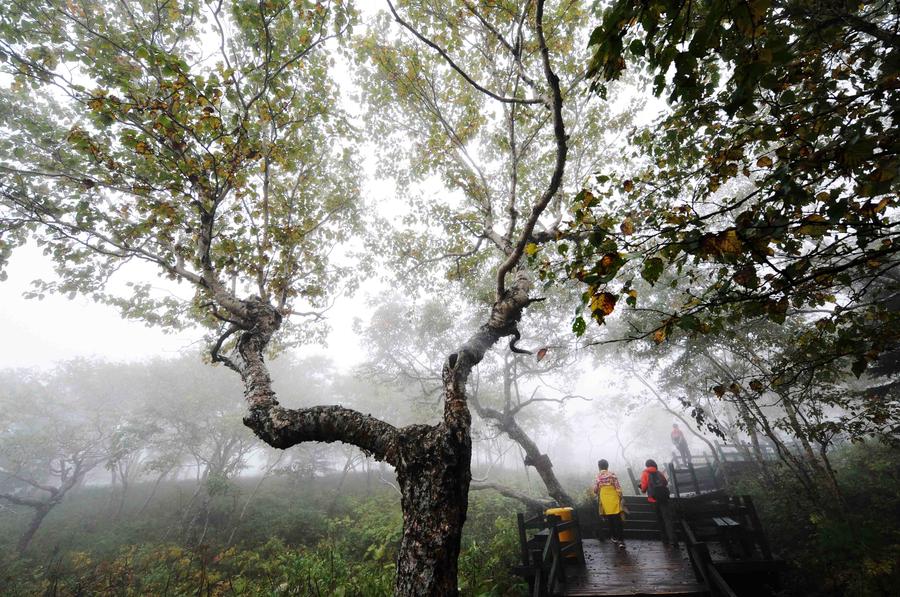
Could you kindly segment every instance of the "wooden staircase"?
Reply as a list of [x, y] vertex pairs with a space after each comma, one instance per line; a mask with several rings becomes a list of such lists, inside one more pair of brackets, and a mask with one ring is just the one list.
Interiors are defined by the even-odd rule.
[[[624, 535], [626, 540], [633, 539], [644, 539], [661, 540], [661, 532], [654, 505], [647, 501], [646, 496], [623, 496], [624, 504], [627, 511], [624, 522]], [[605, 533], [607, 529], [603, 529], [600, 533]]]

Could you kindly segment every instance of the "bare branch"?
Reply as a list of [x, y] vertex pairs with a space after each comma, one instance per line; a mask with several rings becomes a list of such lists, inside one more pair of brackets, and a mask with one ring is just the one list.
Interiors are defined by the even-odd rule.
[[564, 123], [562, 115], [562, 98], [559, 79], [552, 68], [543, 28], [543, 14], [544, 0], [538, 0], [536, 11], [536, 30], [539, 42], [545, 77], [551, 89], [554, 136], [556, 143], [556, 160], [554, 170], [547, 188], [540, 199], [534, 206], [516, 245], [513, 251], [499, 268], [497, 274], [497, 296], [498, 300], [505, 294], [505, 277], [520, 261], [526, 245], [530, 241], [534, 229], [540, 216], [557, 193], [561, 185], [568, 149]]
[[529, 99], [504, 97], [489, 90], [478, 83], [473, 79], [460, 67], [455, 62], [444, 49], [423, 35], [410, 24], [399, 16], [392, 2], [389, 0], [387, 2], [391, 12], [398, 23], [409, 31], [418, 39], [433, 49], [441, 55], [450, 67], [463, 77], [469, 84], [482, 93], [496, 100], [504, 103], [523, 104], [546, 104], [545, 100], [537, 98]]
[[510, 487], [491, 482], [481, 482], [473, 481], [470, 486], [470, 490], [492, 490], [496, 491], [502, 495], [516, 500], [524, 504], [529, 508], [536, 510], [542, 511], [549, 507], [556, 505], [555, 501], [549, 497], [545, 498], [536, 498]]

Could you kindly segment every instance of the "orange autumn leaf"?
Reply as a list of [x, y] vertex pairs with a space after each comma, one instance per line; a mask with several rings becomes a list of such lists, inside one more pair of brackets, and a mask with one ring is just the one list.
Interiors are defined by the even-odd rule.
[[592, 298], [591, 305], [591, 309], [595, 312], [600, 311], [605, 317], [613, 312], [619, 296], [608, 292], [602, 292], [597, 294]]

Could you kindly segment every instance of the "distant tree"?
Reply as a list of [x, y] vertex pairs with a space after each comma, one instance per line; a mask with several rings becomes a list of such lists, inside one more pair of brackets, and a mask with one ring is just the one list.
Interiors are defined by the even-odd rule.
[[139, 416], [139, 413], [124, 414], [124, 420], [110, 432], [109, 452], [106, 458], [105, 467], [111, 472], [113, 489], [118, 484], [119, 488], [118, 503], [113, 516], [117, 518], [122, 514], [131, 484], [145, 473], [145, 468], [158, 469], [153, 463], [148, 463], [149, 447], [154, 444], [162, 429], [156, 422]]
[[20, 554], [25, 552], [48, 514], [64, 500], [67, 494], [81, 483], [85, 476], [109, 456], [109, 427], [116, 424], [112, 413], [97, 411], [90, 402], [91, 396], [80, 391], [77, 379], [68, 378], [65, 372], [58, 372], [50, 383], [42, 383], [32, 377], [24, 378], [24, 371], [5, 371], [0, 400], [0, 499], [14, 505], [29, 508], [34, 512], [17, 545]]
[[[548, 344], [538, 362], [535, 356], [508, 352], [485, 359], [480, 363], [475, 382], [469, 394], [469, 403], [487, 428], [513, 442], [521, 450], [525, 467], [533, 467], [540, 477], [551, 499], [534, 497], [486, 479], [473, 483], [473, 489], [492, 489], [532, 506], [551, 503], [570, 505], [574, 503], [555, 473], [550, 457], [542, 452], [533, 438], [533, 429], [542, 422], [548, 424], [547, 417], [536, 415], [538, 409], [549, 404], [561, 406], [570, 399], [581, 398], [558, 390], [550, 385], [556, 380], [565, 385], [559, 377], [569, 375], [578, 365], [571, 342], [574, 338], [557, 324], [565, 319], [542, 305], [532, 310], [537, 314], [529, 320], [529, 332]], [[417, 304], [395, 298], [378, 305], [367, 326], [360, 330], [370, 350], [370, 360], [362, 369], [367, 375], [409, 388], [423, 416], [432, 416], [441, 387], [440, 375], [433, 369], [434, 355], [446, 350], [445, 344], [471, 326], [478, 308], [472, 305], [448, 305], [446, 301], [427, 299]]]

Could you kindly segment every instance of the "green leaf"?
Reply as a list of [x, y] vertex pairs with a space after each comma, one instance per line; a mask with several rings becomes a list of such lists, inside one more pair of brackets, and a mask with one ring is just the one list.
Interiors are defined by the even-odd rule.
[[653, 286], [657, 282], [664, 268], [664, 263], [662, 259], [657, 257], [653, 257], [644, 261], [641, 273], [641, 277]]
[[585, 333], [586, 329], [586, 323], [584, 319], [580, 314], [574, 320], [572, 326], [572, 330], [576, 336], [580, 337]]
[[701, 327], [700, 321], [696, 317], [689, 314], [685, 315], [678, 319], [677, 326], [684, 330], [689, 331], [698, 331]]

